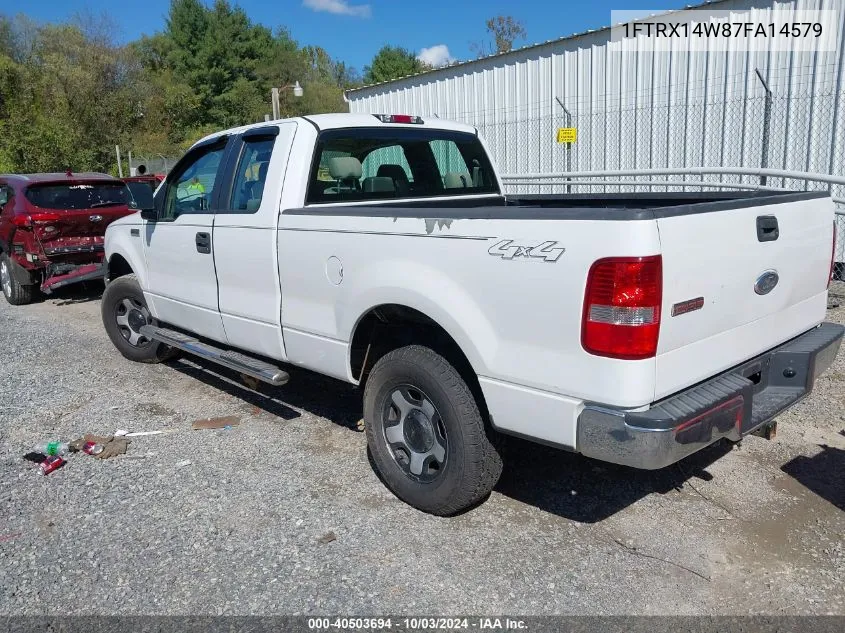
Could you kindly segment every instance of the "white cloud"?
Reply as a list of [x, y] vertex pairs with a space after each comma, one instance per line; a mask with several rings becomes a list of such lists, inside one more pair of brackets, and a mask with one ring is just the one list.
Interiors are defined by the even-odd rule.
[[433, 67], [440, 67], [456, 61], [451, 55], [446, 44], [439, 44], [421, 50], [417, 57], [421, 61], [426, 64]]
[[326, 12], [341, 15], [347, 15], [359, 17], [371, 17], [371, 6], [368, 4], [350, 5], [348, 0], [303, 0], [303, 5], [317, 12]]

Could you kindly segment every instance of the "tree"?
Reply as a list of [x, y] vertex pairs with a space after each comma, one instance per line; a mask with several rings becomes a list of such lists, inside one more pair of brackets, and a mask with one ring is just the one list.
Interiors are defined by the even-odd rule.
[[486, 21], [486, 28], [487, 32], [492, 38], [492, 45], [485, 42], [471, 44], [470, 48], [476, 52], [479, 57], [494, 53], [506, 53], [512, 50], [514, 42], [518, 39], [525, 39], [526, 33], [523, 23], [511, 16], [498, 15]]
[[364, 68], [364, 81], [369, 84], [383, 82], [422, 72], [430, 67], [418, 59], [414, 53], [404, 48], [386, 45], [375, 55], [370, 65]]
[[3, 39], [29, 42], [15, 52], [16, 58], [10, 58], [8, 48], [0, 54], [0, 105], [0, 136], [3, 140], [0, 162], [5, 171], [106, 170], [112, 163], [113, 144], [125, 142], [137, 121], [139, 65], [128, 56], [123, 48], [114, 45], [101, 33], [95, 36], [72, 24], [36, 26], [18, 19], [3, 26]]
[[206, 0], [172, 0], [163, 30], [121, 47], [112, 41], [113, 27], [108, 17], [82, 13], [64, 24], [40, 24], [22, 16], [0, 18], [0, 173], [74, 169], [116, 172], [113, 149], [116, 143], [138, 155], [178, 156], [199, 137], [216, 130], [261, 121], [270, 110], [270, 89], [299, 83], [306, 89], [303, 98], [295, 98], [291, 90], [282, 90], [282, 116], [346, 110], [342, 90], [360, 82], [356, 71], [316, 46], [301, 47], [284, 26], [273, 30], [251, 21], [245, 12], [228, 0], [217, 0], [209, 7]]

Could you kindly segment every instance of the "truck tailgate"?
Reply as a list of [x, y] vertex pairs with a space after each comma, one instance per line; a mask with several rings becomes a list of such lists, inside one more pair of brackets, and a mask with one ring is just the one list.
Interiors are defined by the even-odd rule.
[[664, 289], [661, 325], [656, 363], [655, 401], [740, 363], [796, 336], [820, 323], [824, 319], [831, 252], [833, 209], [830, 199], [798, 194], [787, 198], [709, 203], [705, 209], [664, 209], [657, 217], [663, 261]]

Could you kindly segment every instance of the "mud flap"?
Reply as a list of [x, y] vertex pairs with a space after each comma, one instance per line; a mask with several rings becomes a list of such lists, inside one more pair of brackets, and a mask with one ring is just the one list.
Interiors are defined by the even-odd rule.
[[104, 263], [82, 265], [70, 272], [50, 277], [41, 284], [41, 291], [46, 294], [50, 294], [54, 290], [58, 288], [83, 281], [98, 280], [105, 280], [106, 267]]

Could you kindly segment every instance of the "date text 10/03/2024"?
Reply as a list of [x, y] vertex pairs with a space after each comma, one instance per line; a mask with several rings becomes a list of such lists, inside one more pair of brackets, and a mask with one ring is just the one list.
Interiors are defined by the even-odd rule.
[[508, 618], [489, 618], [485, 617], [471, 618], [431, 618], [427, 617], [413, 618], [324, 618], [308, 618], [307, 623], [308, 628], [312, 630], [395, 630], [402, 631], [437, 630], [527, 630], [527, 625], [523, 620]]

